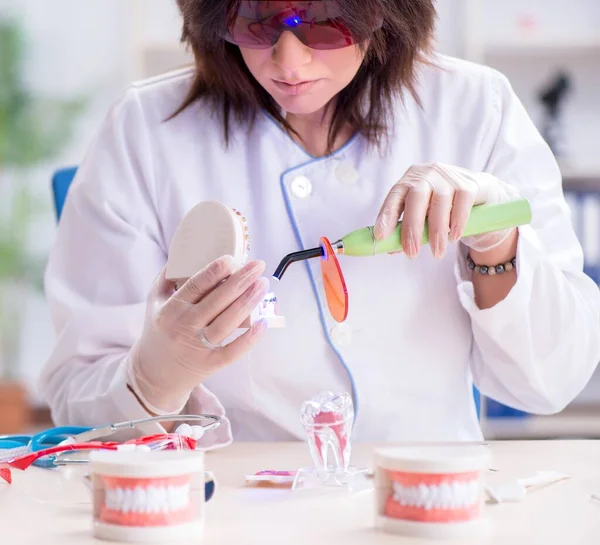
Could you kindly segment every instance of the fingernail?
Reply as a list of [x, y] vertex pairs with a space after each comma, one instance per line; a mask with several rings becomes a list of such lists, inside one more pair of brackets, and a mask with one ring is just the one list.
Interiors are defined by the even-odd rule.
[[459, 240], [461, 234], [459, 225], [455, 224], [451, 227], [450, 236], [450, 241], [455, 242]]
[[374, 235], [376, 240], [381, 240], [385, 238], [385, 234], [389, 223], [388, 219], [385, 215], [378, 217], [374, 230]]
[[260, 295], [260, 297], [262, 297], [267, 293], [270, 286], [270, 281], [266, 278], [262, 277], [258, 279], [254, 288], [254, 291], [256, 295]]
[[253, 276], [257, 274], [261, 274], [265, 269], [266, 265], [264, 261], [254, 261], [256, 262], [251, 262], [246, 265], [244, 273], [243, 278], [246, 279]]
[[406, 254], [410, 259], [415, 258], [418, 252], [418, 247], [417, 238], [413, 230], [409, 230], [407, 234], [407, 243]]
[[432, 243], [432, 249], [434, 257], [438, 259], [442, 258], [445, 252], [446, 241], [446, 237], [441, 233], [436, 234]]
[[255, 323], [252, 327], [252, 334], [251, 332], [252, 337], [255, 337], [262, 333], [262, 332], [266, 330], [267, 326], [267, 320], [263, 318]]

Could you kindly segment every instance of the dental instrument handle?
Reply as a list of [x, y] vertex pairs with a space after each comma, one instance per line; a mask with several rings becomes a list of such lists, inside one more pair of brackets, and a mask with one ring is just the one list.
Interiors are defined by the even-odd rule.
[[[531, 223], [532, 216], [531, 206], [527, 199], [519, 199], [513, 201], [490, 205], [485, 204], [474, 206], [471, 211], [462, 237], [472, 236], [494, 231], [512, 228]], [[386, 239], [379, 241], [375, 240], [373, 227], [366, 227], [352, 232], [344, 236], [339, 242], [334, 245], [342, 255], [361, 257], [400, 251], [402, 247], [401, 236], [402, 224], [401, 220], [392, 235]], [[429, 241], [428, 225], [426, 221], [423, 236], [422, 243], [426, 245]]]

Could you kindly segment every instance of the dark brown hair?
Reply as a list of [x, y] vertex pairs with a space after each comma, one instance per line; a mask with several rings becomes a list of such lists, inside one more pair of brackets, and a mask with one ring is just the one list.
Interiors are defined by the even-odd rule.
[[[337, 136], [346, 123], [350, 123], [353, 130], [362, 133], [370, 143], [379, 145], [387, 134], [394, 99], [406, 89], [418, 100], [416, 92], [416, 67], [419, 62], [426, 62], [431, 46], [436, 20], [435, 0], [342, 0], [337, 3], [344, 21], [354, 36], [371, 38], [364, 61], [353, 81], [336, 96], [328, 140], [330, 150]], [[237, 13], [242, 0], [177, 0], [184, 19], [182, 41], [193, 50], [196, 63], [196, 76], [187, 98], [175, 114], [176, 115], [200, 99], [208, 99], [223, 115], [225, 138], [229, 142], [231, 116], [242, 122], [253, 122], [260, 111], [264, 110], [287, 130], [292, 132], [274, 100], [249, 72], [238, 47], [225, 41], [222, 37]]]

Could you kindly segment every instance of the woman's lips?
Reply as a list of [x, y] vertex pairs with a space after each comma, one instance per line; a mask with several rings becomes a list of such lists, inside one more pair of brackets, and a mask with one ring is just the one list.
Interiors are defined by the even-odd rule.
[[274, 84], [279, 90], [285, 94], [293, 96], [303, 94], [308, 92], [321, 80], [311, 80], [299, 82], [294, 83], [277, 80], [273, 80]]

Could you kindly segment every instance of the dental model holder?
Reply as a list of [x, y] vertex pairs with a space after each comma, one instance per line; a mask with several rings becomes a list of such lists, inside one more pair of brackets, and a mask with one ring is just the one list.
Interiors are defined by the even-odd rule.
[[324, 392], [303, 404], [301, 410], [302, 423], [308, 438], [308, 444], [313, 462], [313, 467], [301, 469], [297, 472], [292, 489], [326, 487], [346, 488], [352, 492], [362, 490], [371, 486], [371, 482], [368, 478], [368, 470], [354, 467], [350, 465], [351, 450], [351, 436], [354, 420], [354, 409], [351, 397], [347, 394], [337, 394], [330, 392]]

